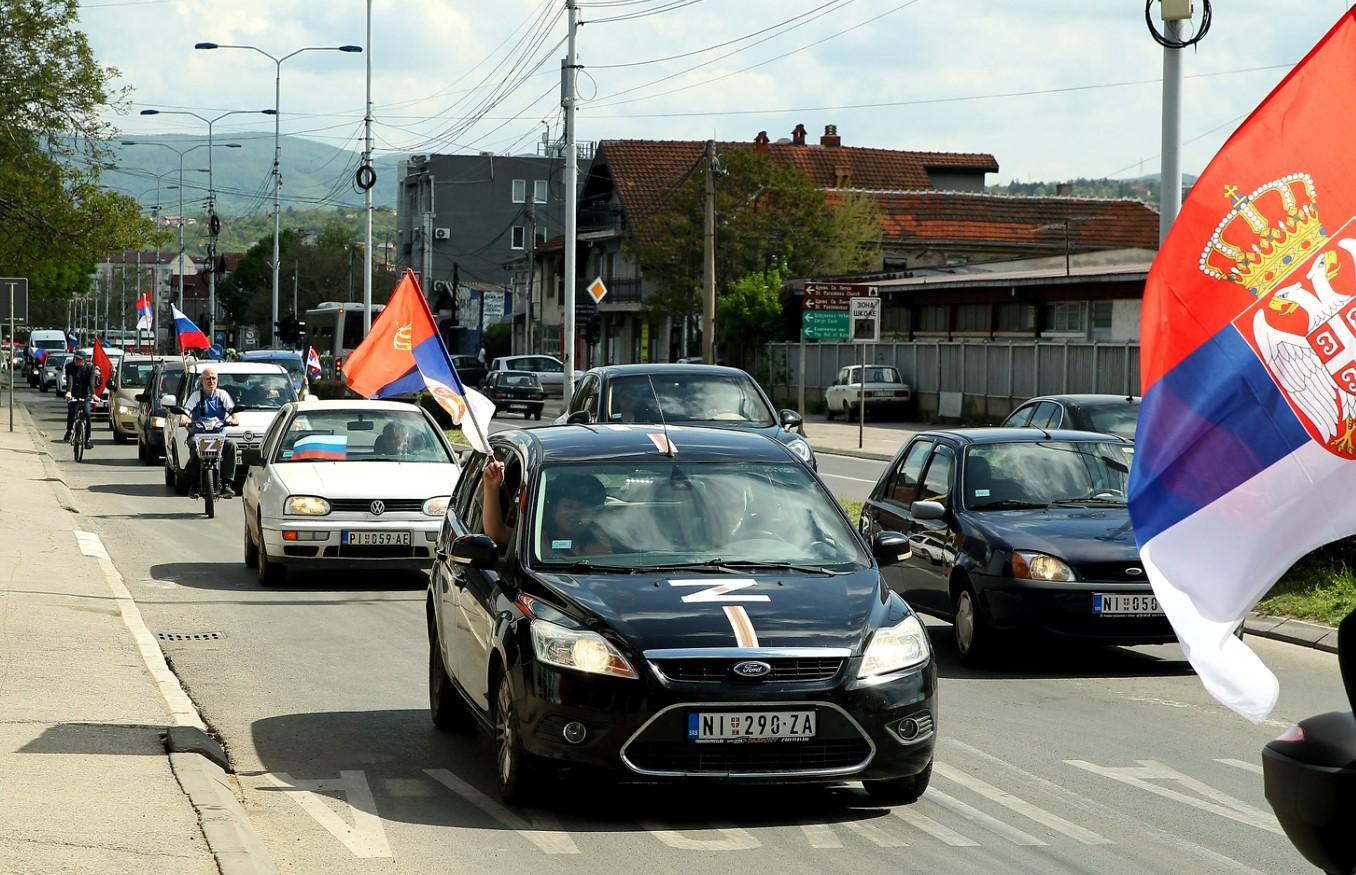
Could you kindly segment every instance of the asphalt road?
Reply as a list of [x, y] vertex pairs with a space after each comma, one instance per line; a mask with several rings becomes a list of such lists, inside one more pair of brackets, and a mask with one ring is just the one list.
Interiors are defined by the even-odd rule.
[[[154, 632], [193, 640], [162, 640], [162, 647], [202, 714], [228, 747], [249, 815], [282, 872], [366, 873], [489, 872], [808, 873], [812, 872], [1071, 873], [1280, 873], [1309, 871], [1281, 833], [1264, 800], [1259, 766], [1261, 746], [1297, 717], [1337, 708], [1343, 700], [1334, 656], [1256, 638], [1251, 643], [1281, 679], [1281, 700], [1273, 720], [1257, 728], [1213, 704], [1174, 647], [1081, 651], [1038, 649], [1014, 653], [999, 670], [976, 672], [960, 667], [945, 623], [931, 626], [941, 666], [938, 760], [931, 790], [913, 806], [878, 807], [852, 784], [833, 789], [651, 788], [558, 784], [550, 804], [530, 811], [504, 809], [495, 801], [489, 740], [436, 732], [427, 717], [423, 577], [294, 576], [284, 588], [262, 590], [241, 561], [243, 525], [238, 501], [224, 503], [214, 521], [201, 517], [200, 505], [163, 488], [160, 468], [139, 466], [133, 446], [115, 446], [102, 428], [85, 464], [75, 465], [64, 446], [54, 452], [80, 511], [72, 526], [99, 534]], [[49, 436], [59, 437], [64, 412], [49, 396], [19, 392]]]

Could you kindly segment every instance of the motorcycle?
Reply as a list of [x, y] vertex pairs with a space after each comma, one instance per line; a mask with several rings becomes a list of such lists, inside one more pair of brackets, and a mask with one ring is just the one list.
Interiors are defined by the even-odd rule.
[[[199, 491], [204, 503], [204, 513], [209, 519], [214, 517], [216, 500], [221, 496], [220, 461], [226, 442], [225, 432], [226, 422], [216, 417], [199, 420], [200, 433], [188, 436], [194, 442], [199, 466]], [[167, 409], [176, 414], [189, 415], [183, 408], [176, 406]], [[232, 412], [241, 412], [246, 409], [238, 404]]]
[[1356, 639], [1356, 611], [1351, 612], [1338, 627], [1338, 660], [1351, 712], [1332, 712], [1303, 719], [1263, 748], [1263, 767], [1265, 794], [1288, 838], [1307, 860], [1329, 875], [1352, 875], [1356, 870], [1356, 751]]

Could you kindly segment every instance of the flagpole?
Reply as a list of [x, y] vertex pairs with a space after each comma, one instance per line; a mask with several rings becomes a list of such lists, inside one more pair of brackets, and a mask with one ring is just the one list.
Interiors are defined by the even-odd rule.
[[[447, 350], [441, 333], [436, 330], [437, 326], [417, 278], [413, 276], [413, 271], [407, 268], [407, 276], [412, 280], [418, 293], [417, 298], [435, 329], [434, 334], [449, 365], [460, 383], [460, 377], [451, 361], [451, 357]], [[472, 389], [463, 385], [463, 402], [475, 431], [480, 437], [483, 444], [488, 447], [488, 434], [481, 426], [468, 396]]]

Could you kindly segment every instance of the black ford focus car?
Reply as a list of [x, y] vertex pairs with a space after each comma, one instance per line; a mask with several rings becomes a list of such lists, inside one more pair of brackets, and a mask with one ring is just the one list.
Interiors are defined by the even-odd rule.
[[911, 549], [909, 558], [884, 570], [889, 586], [921, 611], [952, 621], [956, 646], [964, 662], [976, 662], [995, 655], [1004, 645], [1021, 646], [1024, 633], [1116, 645], [1169, 643], [1177, 640], [1144, 574], [1125, 499], [1134, 444], [1114, 435], [1062, 430], [991, 428], [920, 432], [896, 455], [864, 504], [859, 526], [863, 532], [898, 531], [907, 534]]
[[926, 631], [906, 603], [882, 583], [880, 566], [900, 559], [905, 539], [886, 531], [865, 542], [814, 473], [784, 445], [759, 434], [704, 428], [578, 425], [494, 434], [490, 446], [505, 468], [497, 495], [509, 536], [501, 547], [482, 532], [484, 455], [468, 461], [440, 537], [427, 602], [431, 717], [441, 729], [483, 727], [495, 735], [499, 792], [508, 801], [523, 801], [549, 767], [570, 764], [642, 781], [828, 782], [857, 779], [882, 800], [913, 801], [927, 788], [933, 758], [937, 673]]

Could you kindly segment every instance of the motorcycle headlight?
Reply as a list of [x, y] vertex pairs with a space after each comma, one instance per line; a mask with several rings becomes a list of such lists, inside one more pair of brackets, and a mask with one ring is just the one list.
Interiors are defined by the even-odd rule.
[[1076, 578], [1070, 567], [1063, 561], [1050, 555], [1029, 551], [1014, 551], [1012, 558], [1013, 574], [1015, 578], [1043, 581], [1072, 581]]
[[805, 440], [797, 438], [788, 442], [787, 445], [803, 462], [810, 463], [812, 456], [812, 452], [809, 444]]
[[930, 656], [930, 644], [927, 634], [918, 618], [911, 614], [897, 625], [878, 629], [873, 635], [865, 651], [858, 677], [865, 678], [901, 671], [923, 664]]
[[330, 513], [330, 505], [325, 499], [314, 496], [295, 495], [287, 497], [284, 507], [284, 514], [289, 515], [303, 515], [307, 516], [318, 515], [325, 515]]
[[427, 500], [423, 505], [422, 510], [424, 514], [431, 516], [441, 517], [445, 515], [450, 500], [450, 496], [437, 496]]
[[627, 660], [611, 643], [595, 632], [568, 629], [541, 619], [533, 619], [530, 626], [532, 641], [537, 658], [543, 662], [555, 666], [584, 672], [636, 679], [638, 675]]

